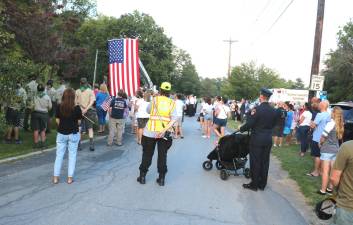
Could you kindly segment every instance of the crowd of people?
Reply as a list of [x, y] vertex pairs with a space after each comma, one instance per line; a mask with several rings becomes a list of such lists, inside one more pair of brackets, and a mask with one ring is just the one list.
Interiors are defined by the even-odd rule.
[[[5, 143], [22, 144], [19, 133], [21, 126], [26, 130], [32, 129], [34, 148], [42, 148], [47, 146], [46, 135], [53, 128], [52, 119], [55, 118], [58, 133], [56, 139], [57, 148], [53, 180], [55, 184], [59, 182], [61, 167], [65, 151], [69, 151], [68, 176], [67, 183], [72, 183], [75, 169], [77, 151], [82, 150], [81, 143], [82, 135], [87, 133], [89, 138], [89, 150], [94, 152], [94, 128], [98, 129], [96, 134], [106, 134], [108, 124], [108, 130], [107, 146], [122, 146], [126, 120], [130, 117], [132, 133], [136, 134], [136, 142], [144, 148], [140, 168], [140, 175], [137, 180], [141, 185], [146, 182], [146, 174], [151, 163], [154, 149], [158, 145], [158, 170], [160, 175], [157, 180], [158, 185], [163, 186], [167, 169], [166, 161], [167, 151], [172, 145], [172, 139], [184, 138], [182, 124], [185, 116], [193, 117], [196, 113], [198, 101], [194, 95], [171, 94], [171, 84], [164, 82], [159, 93], [141, 89], [137, 91], [135, 96], [129, 97], [123, 90], [119, 90], [116, 96], [110, 96], [106, 83], [91, 86], [85, 77], [80, 79], [80, 87], [76, 90], [68, 87], [64, 80], [59, 81], [58, 87], [54, 89], [54, 83], [51, 79], [44, 85], [34, 77], [24, 88], [19, 82], [16, 87], [16, 99], [6, 107], [6, 119], [8, 127], [5, 137]], [[353, 208], [352, 201], [353, 180], [352, 175], [352, 142], [343, 143], [344, 121], [342, 109], [338, 107], [330, 108], [327, 100], [312, 98], [310, 103], [298, 104], [287, 102], [269, 103], [268, 100], [271, 95], [268, 90], [262, 90], [260, 97], [260, 102], [257, 106], [244, 99], [237, 101], [218, 96], [214, 98], [206, 97], [201, 99], [199, 118], [203, 138], [209, 139], [213, 132], [218, 140], [224, 136], [228, 119], [236, 120], [245, 124], [239, 129], [243, 131], [248, 130], [257, 131], [252, 133], [250, 156], [250, 165], [259, 165], [251, 167], [252, 183], [242, 185], [251, 190], [264, 189], [266, 185], [270, 150], [280, 151], [283, 145], [299, 144], [298, 155], [303, 158], [309, 149], [313, 160], [313, 169], [305, 175], [312, 177], [321, 177], [321, 185], [316, 192], [321, 195], [331, 195], [336, 185], [340, 184], [338, 195], [338, 206], [342, 215]], [[257, 157], [262, 154], [267, 160], [259, 162]], [[268, 142], [267, 137], [272, 137], [272, 141]], [[273, 145], [260, 145], [265, 142]], [[171, 127], [173, 132], [169, 134]]]

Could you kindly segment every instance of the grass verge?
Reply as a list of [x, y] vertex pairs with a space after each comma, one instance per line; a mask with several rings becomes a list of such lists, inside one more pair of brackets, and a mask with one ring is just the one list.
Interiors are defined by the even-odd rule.
[[[26, 154], [37, 151], [39, 151], [42, 149], [33, 149], [33, 133], [31, 132], [26, 132], [22, 130], [20, 132], [20, 139], [22, 140], [22, 144], [7, 144], [3, 142], [0, 143], [0, 159], [4, 159], [6, 158], [13, 157]], [[48, 148], [53, 147], [55, 146], [56, 142], [56, 130], [52, 130], [51, 134], [47, 134], [47, 138]], [[2, 138], [5, 134], [1, 134]]]
[[[272, 154], [280, 160], [282, 168], [288, 172], [290, 178], [296, 181], [301, 191], [307, 199], [309, 204], [313, 205], [326, 197], [316, 194], [317, 190], [321, 187], [321, 177], [310, 177], [305, 175], [313, 170], [313, 162], [312, 158], [309, 153], [304, 157], [299, 156], [299, 145], [292, 145], [279, 148], [272, 149]], [[228, 120], [228, 128], [234, 130], [238, 129], [240, 122], [232, 120]]]
[[238, 129], [238, 127], [241, 123], [239, 121], [228, 119], [227, 123], [227, 127], [233, 131]]
[[288, 172], [290, 178], [296, 181], [301, 191], [308, 200], [309, 204], [313, 205], [326, 197], [324, 197], [316, 193], [321, 187], [321, 177], [311, 177], [306, 175], [307, 173], [312, 171], [313, 167], [313, 162], [312, 158], [309, 153], [304, 157], [300, 157], [298, 153], [299, 153], [299, 145], [292, 145], [290, 146], [272, 149], [272, 154], [280, 160], [282, 168]]

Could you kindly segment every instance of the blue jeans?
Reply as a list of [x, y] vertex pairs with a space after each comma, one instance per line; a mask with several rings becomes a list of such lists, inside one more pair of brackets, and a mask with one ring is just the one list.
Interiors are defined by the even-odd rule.
[[349, 225], [353, 224], [353, 211], [346, 209], [338, 207], [336, 209], [336, 213], [333, 218], [331, 225]]
[[310, 127], [308, 126], [299, 126], [298, 130], [300, 142], [301, 144], [301, 152], [305, 153], [308, 150], [309, 146], [309, 133]]
[[105, 125], [106, 123], [106, 115], [107, 113], [108, 112], [104, 111], [100, 106], [96, 108], [97, 112], [97, 114], [99, 125]]
[[54, 176], [60, 176], [61, 168], [66, 149], [68, 149], [69, 154], [68, 159], [69, 159], [68, 166], [68, 177], [73, 177], [75, 169], [78, 144], [80, 140], [80, 134], [78, 133], [74, 134], [64, 135], [60, 133], [57, 133], [56, 142], [56, 149], [57, 147], [56, 153], [56, 157], [54, 167]]

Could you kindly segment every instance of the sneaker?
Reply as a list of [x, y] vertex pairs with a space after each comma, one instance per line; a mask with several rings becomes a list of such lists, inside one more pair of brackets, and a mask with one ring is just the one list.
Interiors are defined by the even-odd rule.
[[38, 149], [41, 148], [41, 144], [38, 142], [39, 143], [34, 143], [33, 147], [34, 149]]
[[201, 136], [204, 138], [207, 138], [207, 136], [205, 135]]
[[11, 144], [11, 139], [5, 139], [4, 142], [6, 144]]
[[18, 140], [15, 140], [15, 144], [22, 144], [22, 142], [19, 138]]
[[41, 148], [45, 148], [44, 149], [48, 147], [48, 145], [46, 141], [45, 142], [41, 142]]
[[275, 145], [274, 143], [273, 147], [277, 147], [276, 143]]
[[322, 195], [323, 195], [323, 196], [327, 194], [326, 192], [322, 192], [321, 189], [317, 191], [317, 194]]
[[120, 147], [124, 145], [121, 143], [116, 143], [114, 144]]
[[90, 144], [89, 150], [91, 151], [95, 151], [94, 144]]

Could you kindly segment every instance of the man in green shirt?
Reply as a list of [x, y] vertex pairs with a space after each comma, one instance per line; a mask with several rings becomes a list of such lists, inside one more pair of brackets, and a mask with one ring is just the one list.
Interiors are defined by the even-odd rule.
[[334, 216], [332, 225], [349, 225], [353, 224], [353, 141], [349, 141], [342, 144], [336, 158], [331, 175], [331, 181], [333, 185], [338, 187], [336, 202], [337, 200], [337, 207], [335, 216]]

